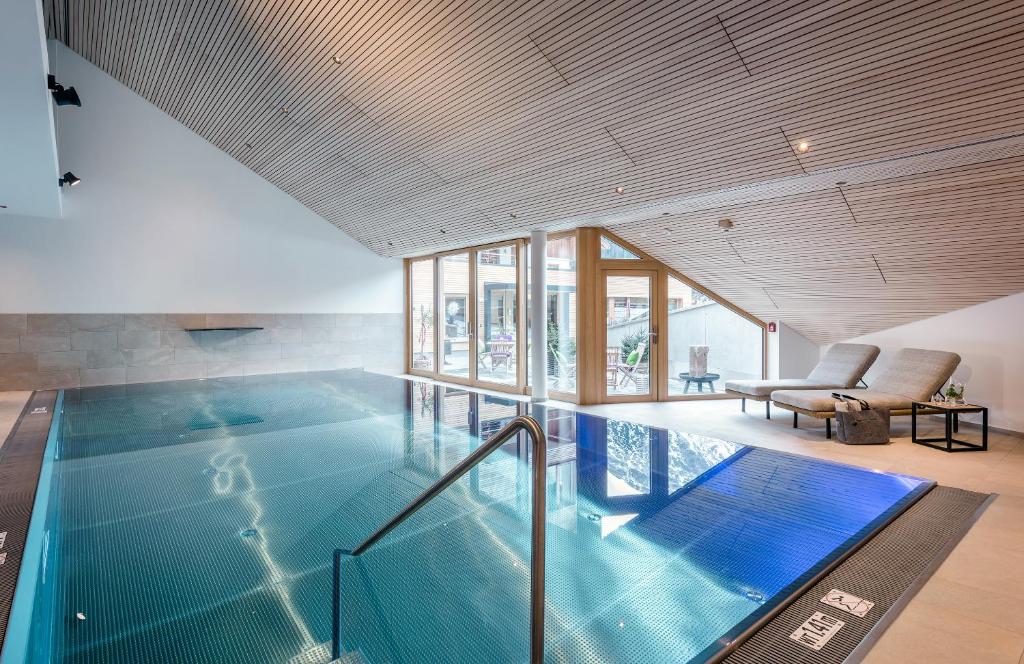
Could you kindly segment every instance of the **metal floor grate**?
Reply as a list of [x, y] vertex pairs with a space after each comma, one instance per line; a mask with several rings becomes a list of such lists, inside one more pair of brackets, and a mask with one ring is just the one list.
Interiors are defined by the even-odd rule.
[[0, 645], [4, 641], [25, 546], [41, 467], [57, 393], [53, 391], [37, 391], [32, 394], [0, 451]]
[[[937, 486], [899, 517], [744, 642], [723, 661], [727, 664], [827, 664], [860, 660], [898, 613], [945, 558], [978, 516], [993, 496], [949, 487]], [[791, 638], [816, 613], [825, 614], [825, 623], [838, 624], [832, 618], [843, 624], [825, 641], [815, 634], [820, 650]], [[874, 603], [862, 617], [820, 601], [833, 590], [839, 590]]]

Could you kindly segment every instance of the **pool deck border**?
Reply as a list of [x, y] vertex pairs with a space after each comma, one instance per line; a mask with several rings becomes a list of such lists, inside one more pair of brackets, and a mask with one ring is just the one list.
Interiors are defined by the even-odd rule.
[[[61, 407], [62, 393], [58, 391], [33, 391], [0, 451], [0, 588], [0, 641], [3, 645], [0, 663], [23, 661], [30, 615], [19, 619], [19, 612], [14, 610], [15, 596], [31, 594], [37, 579], [42, 546], [42, 521], [45, 517], [48, 491], [38, 491], [39, 486], [49, 484], [46, 474], [52, 471], [52, 456], [46, 453], [49, 447], [54, 446], [56, 434], [54, 424], [60, 420], [55, 415]], [[19, 634], [8, 634], [12, 625], [24, 623], [24, 629], [18, 629]]]

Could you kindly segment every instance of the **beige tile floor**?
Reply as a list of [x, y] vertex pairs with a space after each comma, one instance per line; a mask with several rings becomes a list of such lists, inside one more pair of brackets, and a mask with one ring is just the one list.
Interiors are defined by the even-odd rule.
[[6, 392], [0, 391], [0, 448], [4, 444], [9, 433], [23, 409], [26, 402], [32, 392]]
[[[975, 525], [878, 642], [864, 661], [874, 664], [925, 662], [932, 664], [1024, 664], [1024, 514], [1024, 439], [994, 432], [990, 437], [990, 451], [982, 453], [950, 454], [916, 445], [909, 442], [909, 418], [895, 418], [893, 424], [894, 441], [888, 446], [852, 447], [825, 440], [822, 422], [801, 417], [802, 429], [791, 429], [791, 413], [778, 411], [774, 420], [766, 421], [760, 404], [751, 404], [750, 413], [740, 413], [738, 401], [719, 400], [646, 404], [624, 404], [578, 407], [583, 411], [649, 425], [704, 434], [739, 442], [883, 470], [895, 471], [929, 478], [950, 486], [1000, 494]], [[26, 392], [0, 392], [0, 441], [5, 439], [30, 393]], [[975, 433], [965, 429], [964, 436]]]

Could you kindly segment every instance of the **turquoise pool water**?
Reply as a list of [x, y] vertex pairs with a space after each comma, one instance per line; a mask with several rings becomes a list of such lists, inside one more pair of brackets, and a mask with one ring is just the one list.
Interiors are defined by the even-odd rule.
[[[359, 559], [346, 559], [334, 575], [334, 551], [353, 547], [503, 424], [530, 407], [520, 402], [359, 371], [249, 379], [225, 379], [66, 391], [57, 429], [43, 540], [45, 547], [34, 597], [18, 597], [11, 629], [28, 629], [30, 662], [328, 662], [335, 648], [355, 662], [526, 662], [528, 653], [529, 465], [527, 441], [513, 441]], [[930, 486], [925, 480], [854, 468], [712, 439], [542, 407], [529, 409], [548, 431], [548, 470], [546, 659], [551, 662], [683, 662], [704, 660], [881, 522], [905, 507]]]

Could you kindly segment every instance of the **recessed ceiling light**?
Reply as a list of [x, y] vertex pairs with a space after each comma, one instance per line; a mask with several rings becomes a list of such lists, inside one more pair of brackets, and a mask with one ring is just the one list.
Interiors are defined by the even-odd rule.
[[617, 186], [614, 191], [618, 194], [622, 194], [625, 192], [625, 188], [622, 186]]
[[797, 152], [802, 153], [807, 153], [810, 149], [810, 144], [806, 141], [800, 141], [795, 148]]

